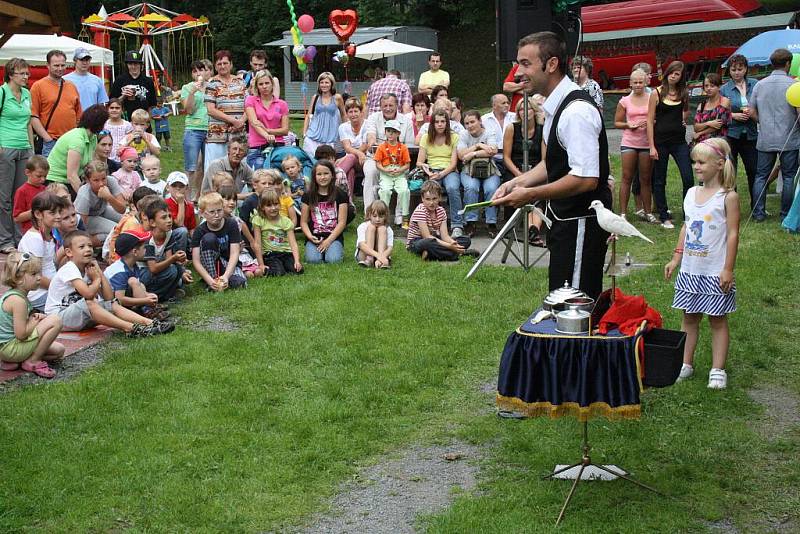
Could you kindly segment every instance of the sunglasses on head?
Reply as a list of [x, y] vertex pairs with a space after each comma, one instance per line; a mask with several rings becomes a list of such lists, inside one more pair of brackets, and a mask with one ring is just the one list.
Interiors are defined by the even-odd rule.
[[111, 133], [109, 130], [103, 129], [97, 133], [98, 138], [111, 135]]

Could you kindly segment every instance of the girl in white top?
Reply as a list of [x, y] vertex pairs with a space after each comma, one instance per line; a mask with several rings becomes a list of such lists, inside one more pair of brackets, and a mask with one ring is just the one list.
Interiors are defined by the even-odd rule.
[[109, 100], [108, 106], [109, 118], [104, 125], [104, 129], [108, 131], [111, 135], [113, 142], [110, 158], [118, 162], [120, 161], [118, 151], [127, 134], [133, 132], [133, 127], [130, 122], [122, 118], [122, 114], [123, 110], [122, 103], [119, 99], [113, 98]]
[[727, 384], [727, 376], [724, 370], [729, 344], [728, 313], [736, 310], [734, 272], [738, 243], [740, 212], [738, 194], [734, 190], [736, 173], [730, 158], [730, 147], [723, 138], [710, 138], [699, 143], [691, 150], [695, 174], [704, 185], [690, 188], [684, 200], [685, 222], [681, 229], [672, 260], [665, 266], [665, 278], [669, 279], [680, 263], [680, 271], [676, 280], [673, 307], [684, 310], [682, 329], [687, 334], [684, 352], [684, 360], [679, 379], [689, 378], [693, 373], [693, 359], [698, 337], [699, 324], [704, 314], [709, 316], [712, 338], [712, 368], [709, 375], [708, 388], [723, 389]]
[[56, 245], [52, 233], [53, 229], [60, 219], [61, 211], [70, 204], [67, 200], [50, 191], [45, 190], [36, 195], [33, 200], [31, 209], [32, 221], [32, 226], [21, 239], [18, 248], [20, 252], [25, 252], [38, 258], [41, 262], [41, 277], [39, 287], [28, 292], [27, 298], [35, 310], [44, 310], [51, 279], [55, 276], [57, 270], [55, 258], [56, 254]]

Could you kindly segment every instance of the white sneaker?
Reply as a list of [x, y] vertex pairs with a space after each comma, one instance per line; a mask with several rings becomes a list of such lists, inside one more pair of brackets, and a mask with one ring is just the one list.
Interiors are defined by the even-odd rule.
[[709, 375], [708, 388], [713, 389], [725, 389], [727, 385], [727, 375], [725, 370], [716, 368], [711, 368]]
[[454, 227], [451, 233], [451, 237], [455, 238], [462, 237], [464, 234], [463, 229], [460, 227]]
[[677, 381], [679, 381], [690, 378], [694, 373], [693, 366], [683, 363]]
[[667, 229], [673, 229], [675, 228], [674, 225], [671, 220], [667, 220], [661, 223], [661, 227]]

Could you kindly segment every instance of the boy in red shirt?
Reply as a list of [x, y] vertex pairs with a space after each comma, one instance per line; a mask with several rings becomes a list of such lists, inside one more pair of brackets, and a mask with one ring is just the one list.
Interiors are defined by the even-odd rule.
[[33, 198], [40, 192], [45, 190], [45, 181], [50, 168], [47, 159], [40, 155], [34, 155], [28, 159], [24, 172], [27, 178], [26, 183], [19, 187], [14, 196], [12, 214], [13, 220], [18, 224], [23, 235], [31, 228], [31, 209]]
[[408, 149], [404, 144], [399, 142], [400, 126], [397, 120], [388, 120], [385, 124], [386, 141], [378, 147], [374, 157], [380, 178], [379, 185], [379, 197], [389, 207], [393, 190], [397, 193], [398, 197], [395, 220], [395, 224], [402, 224], [402, 229], [408, 229], [409, 225], [408, 220], [409, 214], [410, 192], [408, 188], [407, 173], [410, 166], [410, 157]]
[[186, 199], [186, 193], [188, 189], [188, 178], [186, 174], [180, 171], [173, 171], [168, 176], [166, 181], [169, 195], [166, 199], [167, 206], [175, 227], [186, 227], [190, 239], [193, 230], [197, 226], [194, 206], [192, 202]]

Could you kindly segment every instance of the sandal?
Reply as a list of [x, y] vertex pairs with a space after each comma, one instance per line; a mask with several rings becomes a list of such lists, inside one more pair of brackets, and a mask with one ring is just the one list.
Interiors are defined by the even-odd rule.
[[647, 215], [648, 215], [643, 208], [636, 211], [635, 214], [639, 219], [643, 221], [647, 221], [648, 219]]
[[0, 361], [0, 371], [13, 371], [18, 370], [20, 366], [19, 363], [14, 362]]
[[45, 361], [39, 361], [33, 364], [29, 364], [28, 362], [23, 362], [20, 367], [25, 371], [33, 373], [40, 377], [49, 379], [55, 377], [56, 373], [53, 369], [51, 369]]
[[546, 248], [546, 244], [541, 235], [541, 230], [535, 226], [531, 226], [528, 231], [528, 241], [530, 245], [537, 247]]

